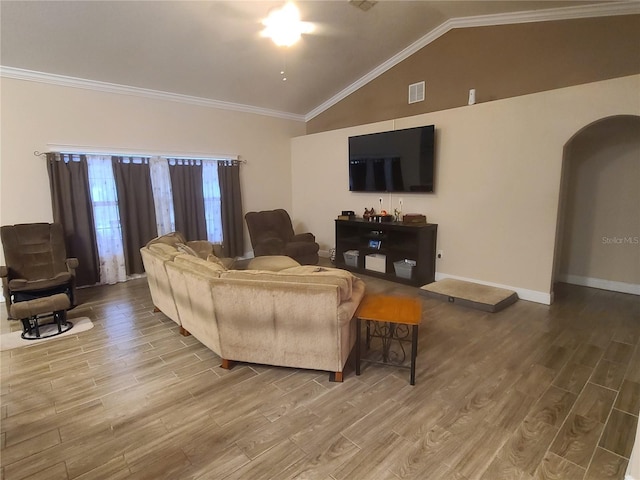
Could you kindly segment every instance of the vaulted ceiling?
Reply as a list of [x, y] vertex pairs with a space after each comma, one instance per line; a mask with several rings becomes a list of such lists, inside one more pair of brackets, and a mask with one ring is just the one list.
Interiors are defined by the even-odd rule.
[[317, 29], [290, 48], [276, 47], [271, 41], [260, 36], [261, 20], [273, 9], [285, 2], [261, 1], [3, 1], [1, 5], [1, 63], [5, 71], [19, 69], [145, 89], [233, 104], [306, 118], [321, 106], [364, 79], [374, 71], [449, 22], [467, 17], [481, 17], [568, 7], [575, 9], [610, 2], [540, 1], [380, 1], [366, 11], [346, 1], [297, 1], [303, 20], [314, 23]]

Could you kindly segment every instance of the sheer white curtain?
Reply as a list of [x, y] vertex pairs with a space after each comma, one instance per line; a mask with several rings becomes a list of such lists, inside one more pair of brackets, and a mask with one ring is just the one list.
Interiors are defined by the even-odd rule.
[[111, 160], [111, 156], [87, 155], [88, 172], [98, 251], [100, 262], [100, 283], [112, 284], [126, 280], [125, 262], [117, 199], [117, 195]]
[[221, 211], [220, 190], [218, 175], [218, 162], [213, 160], [203, 160], [203, 192], [205, 208], [205, 216], [208, 240], [214, 243], [222, 243], [223, 238], [222, 231]]
[[163, 235], [175, 231], [175, 220], [173, 206], [173, 197], [168, 162], [167, 158], [161, 157], [151, 157], [149, 162], [150, 166], [150, 173], [153, 193], [158, 235]]

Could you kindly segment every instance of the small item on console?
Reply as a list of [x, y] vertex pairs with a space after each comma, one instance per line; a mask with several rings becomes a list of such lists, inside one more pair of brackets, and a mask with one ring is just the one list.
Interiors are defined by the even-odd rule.
[[403, 216], [403, 220], [402, 220], [404, 224], [415, 225], [425, 225], [427, 224], [427, 220], [425, 215], [412, 213], [413, 214], [407, 214]]
[[338, 220], [351, 220], [355, 219], [355, 212], [351, 210], [343, 210], [339, 216], [338, 214]]

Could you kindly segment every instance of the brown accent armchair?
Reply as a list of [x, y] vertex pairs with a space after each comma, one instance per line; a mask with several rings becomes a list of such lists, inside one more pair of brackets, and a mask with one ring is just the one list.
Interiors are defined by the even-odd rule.
[[32, 223], [2, 226], [0, 232], [5, 258], [6, 266], [0, 266], [0, 272], [7, 311], [10, 317], [11, 304], [16, 302], [30, 300], [63, 292], [69, 296], [71, 306], [75, 306], [75, 271], [79, 261], [75, 258], [67, 258], [64, 240], [64, 234], [61, 224], [55, 223]]
[[255, 256], [280, 255], [288, 256], [303, 264], [317, 264], [319, 258], [318, 254], [319, 246], [315, 241], [315, 236], [311, 233], [295, 234], [289, 214], [283, 208], [269, 211], [248, 212], [245, 216], [250, 237]]

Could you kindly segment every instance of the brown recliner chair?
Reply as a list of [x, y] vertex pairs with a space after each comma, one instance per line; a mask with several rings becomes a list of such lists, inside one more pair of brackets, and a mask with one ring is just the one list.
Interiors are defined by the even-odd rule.
[[269, 211], [248, 212], [245, 216], [252, 245], [254, 252], [254, 256], [281, 255], [289, 256], [302, 264], [317, 264], [319, 258], [318, 254], [319, 246], [315, 241], [315, 236], [310, 233], [295, 234], [289, 214], [283, 208]]
[[42, 297], [63, 293], [69, 296], [71, 306], [75, 306], [75, 269], [78, 265], [78, 260], [74, 258], [67, 258], [64, 240], [64, 234], [61, 224], [55, 223], [33, 223], [2, 226], [0, 230], [0, 237], [2, 241], [6, 266], [0, 266], [0, 275], [2, 282], [7, 311], [11, 318], [11, 307], [12, 303], [31, 300]]

